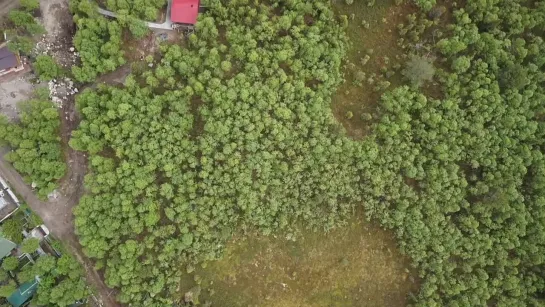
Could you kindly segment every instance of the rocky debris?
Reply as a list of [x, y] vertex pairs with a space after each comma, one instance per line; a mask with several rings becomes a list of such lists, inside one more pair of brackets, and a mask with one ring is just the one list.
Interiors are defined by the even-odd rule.
[[59, 196], [59, 194], [57, 190], [53, 190], [49, 195], [48, 193], [48, 199], [50, 200], [57, 199]]
[[60, 65], [65, 68], [69, 68], [78, 63], [79, 59], [79, 54], [76, 50], [72, 43], [69, 39], [62, 38], [58, 41], [53, 42], [45, 35], [43, 35], [36, 45], [33, 52], [37, 55], [49, 55], [53, 56]]
[[74, 86], [74, 82], [69, 78], [59, 79], [61, 80], [54, 79], [48, 82], [49, 91], [51, 100], [60, 108], [62, 108], [65, 102], [72, 96], [78, 93], [79, 89]]

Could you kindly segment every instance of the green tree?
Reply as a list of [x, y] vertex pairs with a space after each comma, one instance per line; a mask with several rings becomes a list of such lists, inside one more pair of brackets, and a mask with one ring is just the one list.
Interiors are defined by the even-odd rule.
[[[11, 162], [20, 173], [24, 174], [25, 178], [29, 184], [33, 183], [37, 188], [39, 196], [44, 198], [55, 189], [57, 180], [63, 177], [66, 169], [60, 144], [60, 138], [58, 134], [58, 130], [60, 123], [59, 112], [52, 102], [39, 100], [31, 100], [21, 104], [22, 111], [20, 123], [10, 123], [4, 118], [0, 125], [0, 139], [4, 140], [12, 147], [13, 151], [6, 155], [6, 159]], [[22, 238], [18, 237], [16, 242], [21, 242]], [[7, 233], [6, 228], [4, 224], [4, 232]], [[19, 228], [19, 232], [23, 229]]]
[[24, 54], [29, 54], [32, 50], [34, 47], [34, 43], [31, 38], [22, 36], [16, 36], [11, 39], [8, 43], [8, 48], [13, 52], [20, 52]]
[[16, 282], [11, 281], [7, 284], [2, 286], [0, 286], [0, 297], [4, 297], [6, 298], [10, 296], [16, 291], [17, 287], [15, 283]]
[[417, 87], [422, 86], [424, 82], [432, 80], [435, 74], [435, 68], [433, 64], [431, 59], [427, 57], [412, 55], [406, 64], [405, 68], [402, 72], [406, 79], [410, 81], [411, 84]]
[[471, 60], [467, 57], [466, 56], [462, 56], [455, 59], [452, 64], [452, 68], [455, 72], [460, 73], [466, 72], [469, 69], [471, 65]]
[[529, 84], [530, 81], [528, 77], [528, 72], [526, 68], [519, 64], [510, 64], [502, 70], [502, 74], [500, 76], [500, 81], [503, 88], [509, 88], [520, 89]]
[[36, 238], [26, 238], [21, 245], [21, 251], [24, 253], [32, 253], [36, 251], [40, 246], [40, 240]]
[[2, 261], [2, 268], [7, 271], [11, 271], [16, 269], [18, 265], [19, 261], [16, 257], [10, 256], [5, 258]]
[[30, 24], [35, 24], [35, 21], [33, 17], [30, 13], [22, 11], [16, 10], [11, 10], [8, 15], [9, 16], [9, 20], [17, 27], [24, 27]]
[[45, 81], [50, 80], [57, 78], [61, 75], [61, 68], [55, 61], [51, 56], [45, 55], [40, 55], [36, 57], [36, 62], [34, 63], [34, 67], [40, 79]]
[[138, 19], [134, 18], [131, 18], [129, 22], [129, 29], [131, 32], [135, 37], [135, 38], [140, 39], [147, 35], [149, 33], [149, 29], [146, 24], [142, 21]]
[[5, 237], [10, 240], [16, 243], [22, 243], [24, 238], [22, 233], [23, 229], [23, 224], [21, 220], [15, 218], [11, 218], [2, 223], [2, 232]]

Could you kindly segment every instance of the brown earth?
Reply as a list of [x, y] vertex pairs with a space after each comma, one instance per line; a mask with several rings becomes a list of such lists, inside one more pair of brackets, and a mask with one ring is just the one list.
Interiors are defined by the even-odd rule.
[[0, 0], [0, 16], [6, 16], [9, 12], [12, 9], [19, 6], [19, 0]]

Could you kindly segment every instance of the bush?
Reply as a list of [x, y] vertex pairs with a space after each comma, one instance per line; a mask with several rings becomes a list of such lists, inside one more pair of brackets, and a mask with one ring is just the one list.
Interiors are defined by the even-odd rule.
[[433, 79], [435, 73], [435, 69], [430, 58], [422, 56], [413, 55], [407, 63], [405, 69], [401, 72], [405, 77], [413, 86], [420, 87], [424, 82], [429, 81]]
[[20, 0], [20, 5], [28, 11], [34, 11], [40, 8], [40, 4], [38, 0]]
[[16, 291], [16, 284], [12, 281], [11, 281], [6, 285], [4, 285], [0, 287], [0, 297], [8, 297]]
[[40, 240], [36, 238], [29, 238], [25, 240], [24, 240], [21, 246], [21, 251], [24, 253], [30, 253], [28, 254], [35, 252], [40, 246]]
[[41, 80], [46, 81], [51, 80], [57, 78], [61, 75], [61, 68], [55, 61], [51, 56], [45, 55], [40, 55], [36, 58], [36, 62], [34, 63], [34, 67]]
[[18, 258], [11, 256], [4, 258], [2, 262], [2, 268], [7, 271], [11, 271], [16, 269], [19, 263]]
[[19, 244], [23, 241], [23, 233], [22, 235], [23, 226], [22, 221], [14, 217], [13, 217], [5, 221], [2, 225], [2, 232], [3, 234], [7, 239]]

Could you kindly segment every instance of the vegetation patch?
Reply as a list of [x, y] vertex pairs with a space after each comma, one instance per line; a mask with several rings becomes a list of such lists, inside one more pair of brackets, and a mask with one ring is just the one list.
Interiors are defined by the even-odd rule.
[[[374, 64], [384, 75], [374, 74], [372, 90], [356, 82], [364, 77], [346, 61], [345, 77], [353, 82], [344, 83], [338, 107], [344, 119], [365, 118], [350, 129], [352, 136], [369, 136], [358, 141], [348, 138], [330, 113], [331, 98], [343, 79], [341, 68], [347, 47], [346, 29], [358, 16], [337, 19], [328, 1], [210, 1], [208, 13], [202, 14], [185, 50], [175, 45], [161, 47], [161, 61], [152, 61], [154, 69], [128, 77], [124, 88], [104, 87], [81, 94], [77, 102], [84, 119], [70, 142], [73, 148], [90, 152], [91, 173], [85, 181], [90, 192], [75, 209], [77, 231], [88, 255], [97, 259], [109, 286], [121, 288], [119, 301], [135, 305], [152, 306], [192, 301], [202, 289], [195, 288], [187, 297], [179, 297], [180, 263], [197, 264], [220, 257], [227, 241], [243, 229], [258, 229], [264, 236], [284, 232], [289, 239], [296, 237], [296, 224], [323, 232], [344, 225], [362, 201], [366, 215], [395, 230], [400, 246], [418, 268], [422, 286], [412, 302], [417, 306], [524, 306], [541, 304], [545, 283], [540, 270], [545, 260], [544, 174], [545, 168], [543, 119], [545, 96], [543, 87], [545, 4], [520, 0], [474, 1], [444, 8], [430, 0], [397, 3], [370, 3], [384, 9], [382, 16], [407, 15], [402, 25], [396, 21], [375, 34], [392, 42], [382, 47], [378, 44], [351, 50], [350, 60], [360, 52], [358, 65]], [[389, 82], [385, 56], [399, 61]], [[376, 108], [357, 100], [380, 95]], [[365, 57], [368, 48], [380, 50], [382, 58]], [[402, 48], [387, 56], [394, 40]], [[416, 4], [413, 14], [404, 9]], [[352, 90], [361, 92], [354, 97], [348, 96]], [[363, 5], [349, 0], [346, 5]], [[393, 36], [395, 26], [401, 37]]]
[[39, 197], [44, 198], [50, 193], [57, 188], [58, 180], [64, 176], [66, 169], [66, 165], [63, 159], [59, 134], [60, 117], [57, 108], [51, 101], [38, 99], [34, 99], [21, 104], [22, 111], [20, 123], [10, 123], [5, 116], [0, 117], [0, 139], [8, 143], [13, 150], [6, 155], [6, 159], [11, 162], [16, 169], [23, 175], [26, 181], [36, 187]]
[[369, 133], [374, 120], [380, 116], [376, 113], [381, 94], [387, 90], [402, 84], [401, 69], [406, 57], [404, 49], [399, 43], [400, 36], [397, 26], [404, 21], [407, 15], [415, 10], [411, 3], [396, 4], [395, 0], [385, 1], [356, 1], [352, 3], [341, 1], [337, 1], [333, 8], [346, 26], [346, 31], [349, 41], [347, 54], [343, 66], [343, 73], [344, 83], [338, 87], [336, 93], [333, 97], [332, 110], [338, 121], [342, 123], [349, 135], [354, 138], [360, 139]]
[[310, 306], [383, 306], [406, 306], [408, 299], [408, 292], [418, 287], [408, 268], [408, 261], [398, 253], [392, 235], [375, 226], [353, 219], [348, 225], [324, 234], [320, 232], [302, 231], [296, 241], [288, 240], [284, 238], [264, 237], [257, 234], [238, 236], [227, 244], [225, 254], [221, 260], [209, 262], [195, 267], [195, 271], [182, 279], [181, 290], [190, 291], [198, 286], [200, 290], [199, 303], [211, 302], [214, 307], [217, 303], [226, 306], [258, 306], [281, 307]]

